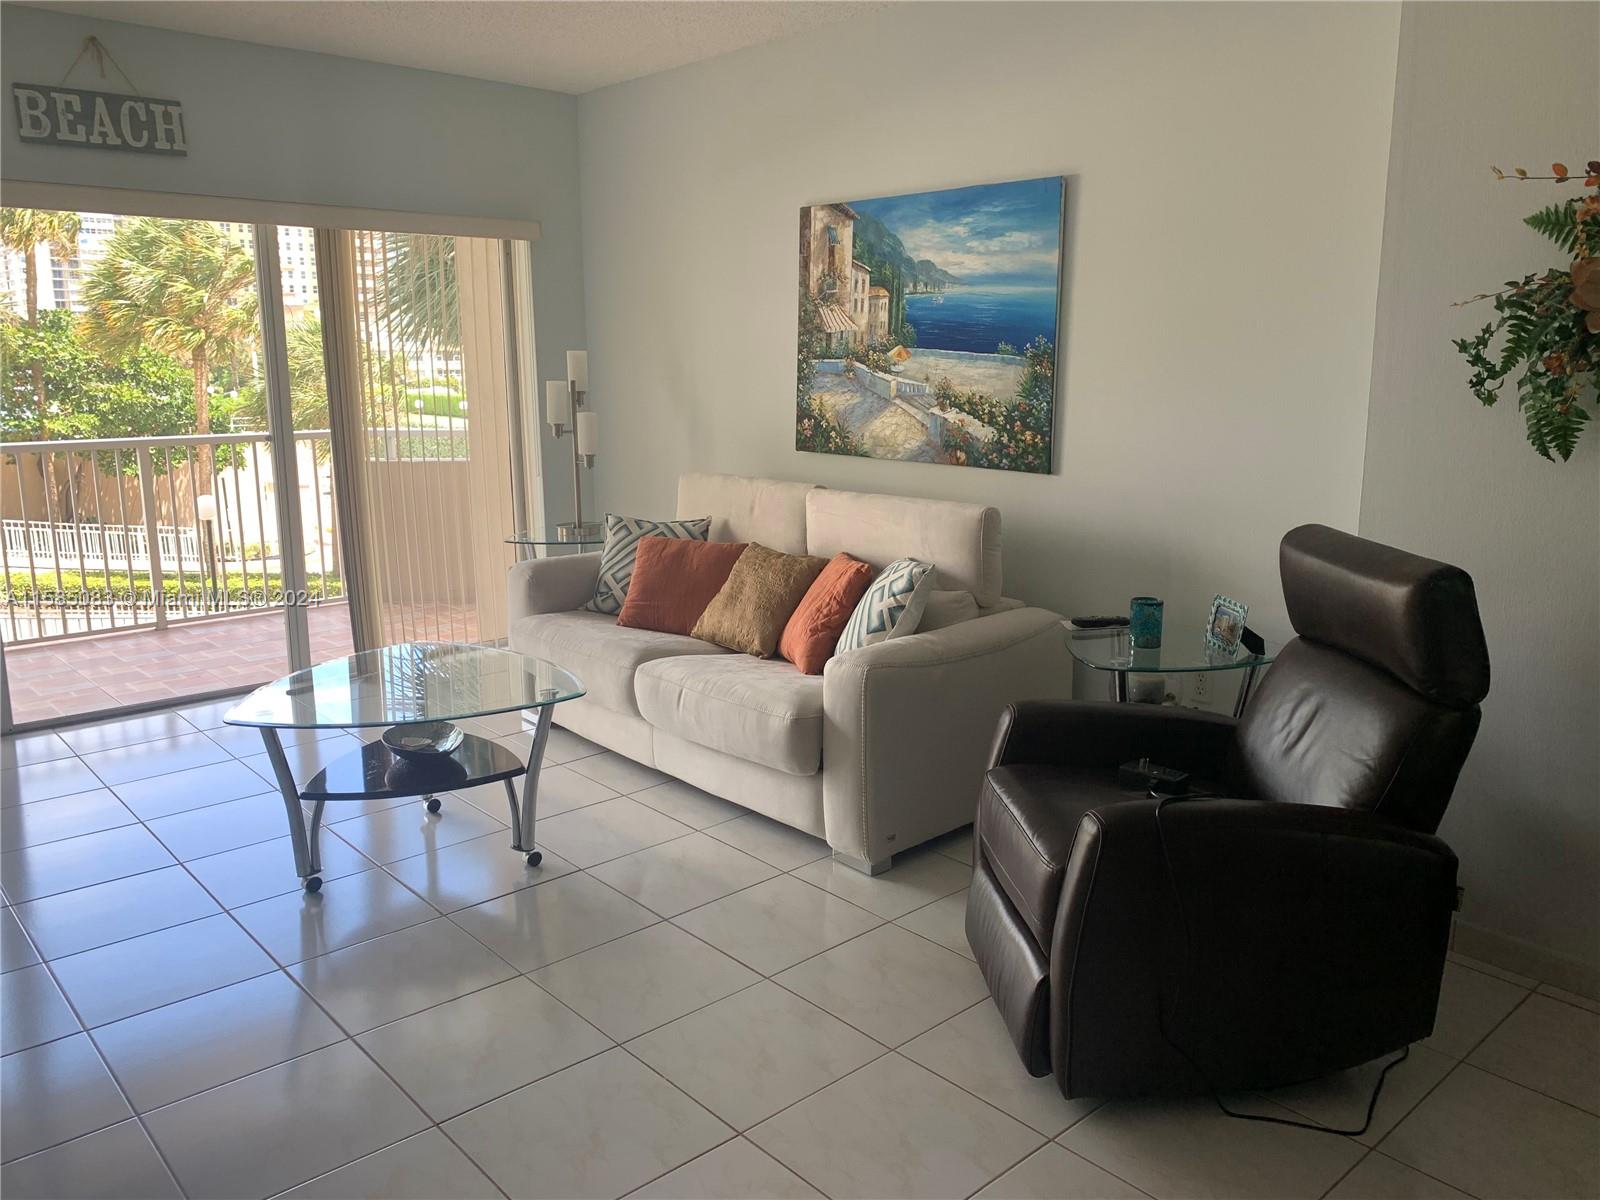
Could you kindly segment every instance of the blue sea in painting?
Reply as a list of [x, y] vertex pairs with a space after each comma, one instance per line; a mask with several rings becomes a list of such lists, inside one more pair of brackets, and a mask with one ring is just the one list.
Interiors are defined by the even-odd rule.
[[992, 354], [1003, 341], [1019, 351], [1041, 335], [1053, 345], [1057, 336], [1056, 291], [1055, 286], [979, 286], [954, 286], [939, 294], [908, 294], [905, 299], [907, 321], [915, 328], [918, 347]]

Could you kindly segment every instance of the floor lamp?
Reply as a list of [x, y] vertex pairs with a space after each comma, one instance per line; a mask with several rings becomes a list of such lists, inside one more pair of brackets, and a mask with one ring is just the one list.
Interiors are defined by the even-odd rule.
[[587, 351], [567, 351], [567, 379], [548, 381], [546, 387], [546, 416], [555, 437], [573, 436], [573, 452], [574, 520], [556, 525], [556, 539], [565, 542], [591, 542], [600, 540], [604, 532], [600, 523], [584, 521], [581, 469], [593, 469], [597, 449], [598, 418], [596, 413], [584, 409], [588, 388]]

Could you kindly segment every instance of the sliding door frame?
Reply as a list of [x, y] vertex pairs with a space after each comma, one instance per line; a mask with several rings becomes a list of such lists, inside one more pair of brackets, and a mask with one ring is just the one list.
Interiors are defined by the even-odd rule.
[[[191, 193], [173, 193], [0, 177], [0, 203], [12, 207], [235, 222], [252, 225], [260, 315], [269, 440], [279, 482], [274, 499], [280, 536], [287, 656], [292, 671], [311, 665], [308, 611], [300, 599], [308, 593], [301, 516], [278, 242], [279, 225], [315, 229], [320, 253], [324, 231], [366, 230], [500, 239], [505, 303], [505, 365], [513, 452], [508, 465], [517, 523], [537, 523], [543, 512], [538, 418], [527, 420], [537, 395], [533, 324], [531, 247], [542, 235], [538, 221], [417, 213]], [[0, 644], [0, 733], [11, 734], [96, 721], [227, 698], [246, 690], [232, 687], [176, 699], [164, 698], [18, 724], [13, 721], [5, 648]], [[366, 649], [354, 624], [355, 597], [351, 598], [355, 650]], [[341, 487], [335, 470], [335, 504]]]
[[311, 665], [304, 534], [300, 501], [299, 462], [295, 441], [281, 273], [278, 248], [279, 226], [256, 224], [252, 226], [256, 264], [268, 428], [276, 486], [274, 498], [280, 545], [280, 583], [283, 593], [288, 662], [292, 672]]

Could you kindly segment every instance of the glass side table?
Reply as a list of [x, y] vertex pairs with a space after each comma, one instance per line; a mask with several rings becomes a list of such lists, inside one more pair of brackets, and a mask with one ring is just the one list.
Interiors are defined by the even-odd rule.
[[548, 557], [557, 550], [564, 548], [574, 548], [580, 551], [602, 546], [604, 542], [603, 528], [593, 534], [562, 537], [556, 527], [545, 530], [519, 531], [504, 539], [506, 544], [516, 546], [519, 561], [537, 557]]
[[1072, 629], [1067, 627], [1068, 648], [1074, 659], [1094, 670], [1113, 673], [1114, 696], [1118, 702], [1128, 702], [1128, 675], [1133, 674], [1176, 674], [1243, 670], [1245, 674], [1234, 709], [1235, 718], [1242, 715], [1261, 668], [1271, 663], [1282, 648], [1280, 643], [1265, 638], [1265, 653], [1253, 654], [1241, 645], [1231, 652], [1214, 650], [1207, 647], [1203, 630], [1196, 629], [1192, 634], [1168, 633], [1161, 647], [1153, 649], [1134, 649], [1127, 628]]
[[[319, 834], [326, 803], [422, 797], [430, 815], [441, 811], [438, 794], [503, 781], [509, 802], [511, 847], [535, 868], [543, 858], [533, 843], [539, 775], [555, 705], [584, 695], [583, 683], [556, 664], [493, 647], [445, 643], [405, 643], [369, 650], [304, 669], [255, 690], [235, 704], [222, 718], [227, 725], [258, 727], [285, 805], [297, 874], [308, 893], [322, 887]], [[302, 787], [296, 780], [283, 747], [281, 731], [379, 728], [391, 733], [409, 726], [442, 736], [439, 751], [424, 756], [392, 750], [384, 737], [366, 742], [333, 760]], [[498, 742], [450, 726], [477, 717], [533, 711], [532, 743], [526, 763]], [[525, 778], [520, 803], [514, 780]], [[309, 824], [303, 806], [310, 806]]]

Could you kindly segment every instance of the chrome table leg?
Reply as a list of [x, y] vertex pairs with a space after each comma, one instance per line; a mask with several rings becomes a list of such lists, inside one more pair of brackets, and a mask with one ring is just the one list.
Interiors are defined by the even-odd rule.
[[1235, 720], [1241, 718], [1251, 694], [1257, 677], [1259, 667], [1253, 665], [1247, 669], [1239, 691], [1234, 708], [1234, 714]]
[[542, 859], [542, 853], [535, 848], [534, 836], [539, 776], [552, 718], [552, 705], [543, 705], [537, 711], [532, 743], [526, 768], [520, 807], [513, 780], [506, 780], [512, 823], [512, 848], [526, 854], [528, 866], [537, 866]]
[[318, 841], [323, 802], [318, 800], [314, 805], [309, 833], [299, 792], [276, 729], [263, 726], [261, 732], [267, 754], [285, 804], [296, 871], [307, 891], [315, 892], [321, 887]]

